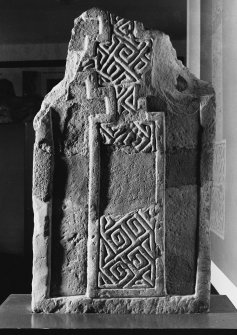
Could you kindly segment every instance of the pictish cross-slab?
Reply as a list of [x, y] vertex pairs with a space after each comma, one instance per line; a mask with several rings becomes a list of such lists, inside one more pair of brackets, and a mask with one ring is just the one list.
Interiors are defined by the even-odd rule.
[[33, 246], [32, 311], [48, 313], [142, 313], [147, 314], [170, 313], [187, 313], [208, 311], [210, 303], [210, 254], [209, 231], [211, 211], [211, 199], [213, 179], [213, 158], [215, 135], [215, 94], [211, 85], [196, 78], [177, 58], [168, 36], [158, 31], [144, 29], [142, 23], [119, 17], [93, 7], [76, 19], [69, 45], [64, 79], [46, 96], [33, 122], [36, 134], [34, 150], [33, 189], [34, 229]]

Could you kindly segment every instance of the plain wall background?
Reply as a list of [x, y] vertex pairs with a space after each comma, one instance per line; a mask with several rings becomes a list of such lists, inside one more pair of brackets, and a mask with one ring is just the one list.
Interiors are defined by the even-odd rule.
[[24, 124], [20, 124], [16, 125], [0, 125], [0, 206], [0, 253], [6, 253], [19, 254], [23, 255], [24, 251], [24, 128]]
[[109, 11], [117, 15], [134, 20], [142, 21], [147, 28], [158, 29], [165, 32], [170, 35], [172, 39], [185, 39], [186, 31], [186, 0], [116, 0], [19, 0], [1, 0], [0, 5], [0, 44], [21, 43], [60, 43], [69, 41], [74, 19], [87, 9], [94, 7], [98, 7]]

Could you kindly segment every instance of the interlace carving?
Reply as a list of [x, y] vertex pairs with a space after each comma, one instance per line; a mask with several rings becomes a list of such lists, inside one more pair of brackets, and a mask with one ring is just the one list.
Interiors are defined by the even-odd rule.
[[125, 215], [116, 220], [110, 216], [102, 216], [100, 220], [100, 242], [99, 263], [98, 284], [99, 288], [113, 289], [134, 288], [151, 288], [155, 287], [155, 261], [157, 249], [155, 242], [155, 232], [154, 234], [157, 213], [153, 206], [146, 210], [139, 210]]
[[116, 125], [109, 123], [101, 123], [100, 132], [102, 139], [103, 144], [111, 145], [124, 146], [129, 146], [134, 149], [135, 152], [153, 152], [157, 151], [156, 135], [155, 128], [155, 121], [149, 121], [144, 122], [138, 121], [133, 122], [120, 124], [121, 125]]

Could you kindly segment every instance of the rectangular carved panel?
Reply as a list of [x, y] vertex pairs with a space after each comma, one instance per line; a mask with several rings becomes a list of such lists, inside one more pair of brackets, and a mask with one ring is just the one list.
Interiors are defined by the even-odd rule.
[[126, 123], [121, 125], [101, 124], [100, 132], [102, 136], [102, 143], [119, 146], [125, 146], [129, 147], [136, 152], [153, 152], [157, 151], [156, 144], [155, 123], [154, 121], [146, 122], [139, 121], [135, 121], [131, 123]]
[[225, 187], [226, 165], [226, 140], [215, 143], [214, 149], [213, 170], [213, 186], [212, 193], [211, 208], [210, 223], [211, 231], [217, 235], [224, 240], [225, 226]]
[[100, 220], [100, 239], [99, 264], [98, 287], [101, 288], [155, 288], [155, 263], [156, 253], [160, 253], [159, 249], [155, 242], [155, 232], [159, 227], [157, 214], [158, 210], [154, 206], [144, 210], [138, 210], [125, 215], [116, 220], [109, 216], [102, 216]]
[[119, 115], [130, 113], [135, 114], [138, 109], [138, 90], [142, 79], [142, 75], [149, 66], [151, 58], [152, 39], [150, 37], [140, 42], [135, 36], [135, 26], [133, 21], [129, 21], [125, 19], [110, 15], [110, 21], [113, 28], [112, 34], [110, 42], [102, 43], [98, 44], [96, 51], [97, 56], [95, 65], [98, 75], [98, 79], [99, 85], [104, 86], [111, 84], [114, 86], [117, 103], [117, 110]]
[[[164, 194], [164, 127], [163, 113], [153, 113], [148, 120], [131, 120], [122, 123], [110, 122], [108, 116], [105, 123], [105, 117], [91, 119], [91, 167], [96, 165], [97, 169], [91, 170], [90, 179], [90, 208], [94, 208], [89, 212], [89, 234], [88, 239], [92, 241], [89, 248], [88, 268], [89, 272], [88, 278], [89, 296], [99, 296], [122, 297], [127, 295], [136, 296], [155, 296], [164, 295], [164, 265], [163, 244], [164, 222], [163, 216]], [[96, 275], [90, 276], [90, 270], [97, 269]]]

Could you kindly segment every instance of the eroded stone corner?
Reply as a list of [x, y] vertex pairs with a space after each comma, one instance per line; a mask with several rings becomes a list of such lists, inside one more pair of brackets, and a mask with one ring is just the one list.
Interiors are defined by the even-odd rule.
[[[177, 60], [175, 52], [167, 36], [159, 32], [146, 31], [140, 23], [121, 18], [95, 8], [85, 12], [76, 20], [69, 46], [65, 78], [45, 99], [40, 112], [35, 119], [36, 139], [34, 153], [33, 199], [35, 215], [34, 246], [33, 310], [37, 312], [108, 313], [184, 313], [207, 311], [209, 303], [210, 264], [209, 245], [210, 193], [212, 185], [213, 146], [215, 134], [215, 106], [213, 89], [206, 83], [199, 81]], [[137, 263], [132, 264], [132, 249], [123, 255], [131, 262], [115, 264], [123, 251], [115, 252], [113, 243], [117, 241], [119, 246], [123, 238], [125, 242], [131, 239]], [[182, 263], [181, 270], [176, 269], [178, 277], [181, 273], [192, 282], [188, 287], [184, 279], [180, 286], [175, 283], [172, 271], [173, 265]], [[133, 170], [138, 180], [143, 179], [144, 194], [138, 190], [136, 181], [131, 185]], [[169, 234], [170, 242], [175, 241], [174, 245], [166, 249], [164, 242], [164, 227]], [[165, 269], [165, 252], [170, 253], [166, 260], [171, 260], [169, 270]], [[135, 265], [141, 269], [141, 276], [130, 270]], [[144, 164], [139, 173], [135, 171], [135, 165]], [[170, 282], [170, 290], [167, 295], [165, 279]], [[182, 232], [187, 240], [186, 250], [183, 246]], [[194, 256], [197, 248], [198, 255], [196, 272]], [[129, 196], [130, 188], [137, 194], [134, 198]], [[51, 246], [52, 224], [54, 236], [53, 250]], [[132, 293], [135, 288], [141, 293], [139, 297]], [[129, 171], [117, 176], [126, 166]], [[119, 188], [122, 180], [125, 186], [125, 191]], [[139, 243], [136, 242], [135, 234], [139, 234]], [[123, 207], [122, 198], [128, 199]]]
[[54, 156], [53, 143], [52, 124], [51, 113], [50, 109], [46, 111], [41, 111], [41, 117], [35, 118], [34, 126], [36, 134], [34, 149], [33, 180], [33, 188], [32, 195], [34, 215], [33, 251], [33, 269], [32, 292], [32, 304], [33, 310], [38, 302], [48, 298], [49, 296], [50, 274], [50, 268], [51, 262], [50, 258], [51, 230], [52, 208], [52, 194], [53, 176]]

